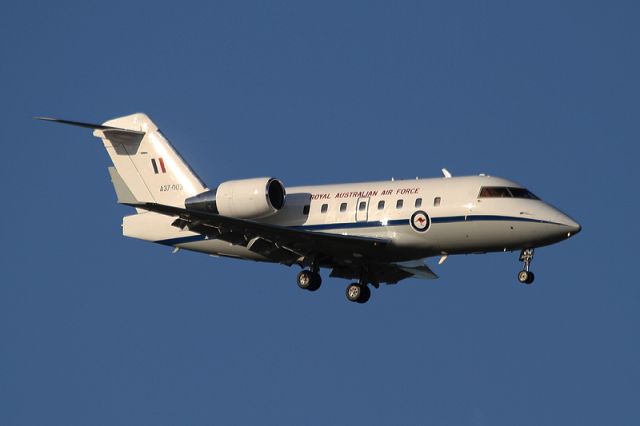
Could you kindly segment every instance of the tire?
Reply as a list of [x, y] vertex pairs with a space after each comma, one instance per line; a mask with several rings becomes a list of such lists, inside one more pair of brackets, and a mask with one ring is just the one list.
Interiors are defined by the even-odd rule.
[[529, 272], [529, 276], [526, 282], [524, 283], [528, 285], [533, 283], [535, 278], [535, 276], [533, 272]]
[[322, 279], [319, 273], [317, 273], [311, 272], [312, 278], [312, 282], [310, 286], [308, 288], [309, 291], [313, 292], [317, 291], [320, 287], [322, 283]]
[[362, 295], [363, 291], [363, 287], [362, 287], [357, 283], [353, 283], [349, 285], [348, 285], [346, 289], [346, 296], [349, 301], [354, 302], [358, 302], [358, 301]]
[[532, 274], [531, 272], [525, 270], [521, 270], [518, 274], [518, 280], [520, 283], [527, 284], [529, 279]]
[[313, 274], [311, 271], [307, 270], [303, 270], [298, 274], [297, 279], [297, 283], [299, 288], [306, 290], [311, 289], [309, 288], [313, 286], [314, 280]]
[[360, 297], [357, 301], [357, 303], [363, 304], [369, 301], [369, 300], [371, 296], [371, 291], [368, 285], [364, 285], [366, 286], [362, 286], [362, 293]]

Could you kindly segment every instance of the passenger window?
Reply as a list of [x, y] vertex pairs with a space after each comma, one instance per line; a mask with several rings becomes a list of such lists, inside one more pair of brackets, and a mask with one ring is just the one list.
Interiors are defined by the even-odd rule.
[[422, 198], [417, 198], [415, 201], [415, 208], [417, 208], [421, 207], [422, 203]]
[[403, 201], [402, 199], [398, 199], [396, 205], [396, 209], [401, 209], [403, 206]]
[[305, 205], [303, 208], [303, 215], [307, 215], [309, 214], [310, 206], [311, 205]]
[[328, 204], [323, 204], [321, 207], [321, 213], [326, 213], [328, 209]]
[[359, 204], [359, 208], [358, 206], [359, 211], [365, 211], [366, 209], [367, 204], [366, 201], [361, 201]]
[[378, 210], [383, 210], [385, 205], [385, 201], [383, 200], [382, 200], [378, 202]]
[[347, 209], [347, 203], [341, 203], [340, 208], [340, 212], [345, 212]]
[[435, 197], [433, 203], [434, 206], [439, 206], [441, 202], [441, 197]]

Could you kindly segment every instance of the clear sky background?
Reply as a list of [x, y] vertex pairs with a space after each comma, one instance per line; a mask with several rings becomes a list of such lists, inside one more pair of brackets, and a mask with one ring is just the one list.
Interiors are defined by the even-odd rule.
[[[178, 425], [239, 424], [640, 425], [640, 281], [638, 277], [638, 178], [640, 90], [640, 9], [634, 1], [439, 2], [9, 2], [0, 11], [0, 119], [2, 211], [0, 231], [0, 425]], [[583, 224], [583, 233], [565, 243], [538, 250], [533, 266], [537, 282], [530, 287], [517, 284], [518, 253], [452, 257], [441, 267], [430, 261], [441, 280], [410, 280], [374, 291], [368, 305], [349, 304], [343, 295], [347, 281], [325, 278], [322, 289], [314, 294], [296, 288], [297, 268], [213, 258], [121, 237], [121, 217], [132, 211], [116, 204], [107, 171], [108, 157], [90, 131], [33, 121], [37, 114], [94, 122], [140, 111], [149, 114], [210, 187], [232, 178], [275, 176], [292, 185], [438, 176], [443, 166], [456, 175], [486, 173], [515, 179]]]

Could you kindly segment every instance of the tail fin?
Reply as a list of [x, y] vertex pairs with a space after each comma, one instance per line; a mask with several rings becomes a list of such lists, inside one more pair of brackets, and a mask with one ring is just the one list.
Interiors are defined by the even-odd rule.
[[99, 125], [52, 119], [46, 120], [95, 129], [93, 135], [101, 139], [116, 169], [109, 171], [113, 179], [118, 176], [128, 190], [127, 199], [133, 198], [139, 202], [152, 202], [184, 208], [184, 200], [205, 191], [206, 187], [172, 146], [149, 117], [141, 112], [130, 115], [116, 118]]

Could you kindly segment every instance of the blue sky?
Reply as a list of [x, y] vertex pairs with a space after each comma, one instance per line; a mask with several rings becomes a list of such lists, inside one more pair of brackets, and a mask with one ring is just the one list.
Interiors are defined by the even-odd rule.
[[[4, 5], [0, 18], [0, 137], [4, 151], [0, 176], [4, 190], [0, 242], [0, 425], [64, 424], [101, 425], [247, 424], [634, 425], [640, 421], [640, 291], [636, 277], [639, 83], [639, 8], [635, 2], [128, 2], [16, 2]], [[537, 283], [528, 287], [517, 284], [518, 253], [453, 257], [435, 269], [442, 279], [434, 282], [411, 280], [375, 291], [369, 305], [352, 305], [344, 297], [345, 281], [326, 278], [318, 293], [301, 292], [295, 285], [296, 268], [211, 258], [121, 237], [120, 222], [131, 210], [116, 204], [107, 171], [108, 157], [89, 131], [33, 121], [36, 114], [96, 122], [139, 111], [148, 113], [210, 186], [232, 178], [276, 176], [288, 185], [327, 183], [438, 175], [443, 166], [456, 175], [484, 173], [513, 178], [581, 222], [584, 231], [574, 239], [538, 251], [533, 265]]]

